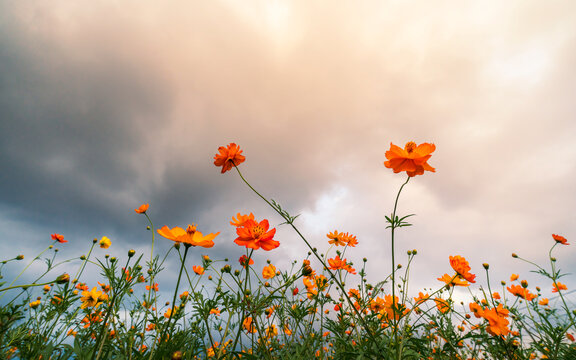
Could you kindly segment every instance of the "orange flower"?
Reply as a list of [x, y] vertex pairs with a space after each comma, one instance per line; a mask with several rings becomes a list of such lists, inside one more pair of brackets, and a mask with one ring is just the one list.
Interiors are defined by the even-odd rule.
[[448, 274], [444, 274], [441, 278], [437, 278], [437, 279], [446, 283], [446, 285], [451, 286], [469, 286], [470, 284], [464, 280], [457, 274], [453, 276], [449, 276]]
[[472, 312], [473, 312], [476, 318], [479, 318], [483, 316], [484, 311], [483, 308], [477, 303], [473, 302], [469, 304], [469, 307]]
[[339, 256], [334, 257], [336, 258], [328, 259], [329, 269], [334, 270], [338, 270], [340, 269], [345, 270], [353, 274], [355, 274], [355, 269], [354, 269], [348, 264], [346, 259], [342, 259], [341, 260]]
[[415, 300], [416, 304], [419, 304], [425, 301], [429, 298], [429, 295], [427, 293], [425, 294], [421, 292], [419, 292], [419, 296], [418, 297], [414, 297], [414, 302]]
[[326, 236], [331, 240], [327, 241], [331, 244], [333, 244], [336, 246], [343, 246], [347, 244], [348, 242], [344, 233], [341, 233], [335, 230], [333, 232], [329, 233]]
[[140, 214], [145, 214], [149, 207], [149, 204], [142, 204], [139, 208], [135, 209], [135, 213], [136, 212]]
[[145, 286], [146, 290], [151, 290], [152, 288], [152, 290], [157, 292], [159, 290], [158, 283], [154, 283], [153, 286], [147, 285]]
[[196, 225], [188, 225], [187, 229], [185, 230], [179, 227], [175, 227], [170, 230], [167, 225], [156, 231], [161, 235], [166, 238], [180, 243], [184, 243], [185, 246], [199, 246], [209, 248], [214, 246], [213, 240], [220, 232], [213, 234], [212, 233], [205, 236], [200, 232], [196, 230]]
[[519, 275], [517, 274], [512, 274], [510, 277], [510, 281], [516, 281], [519, 277]]
[[482, 317], [483, 316], [487, 321], [488, 319], [489, 324], [486, 328], [486, 331], [490, 334], [494, 336], [504, 336], [511, 332], [510, 331], [507, 326], [508, 326], [509, 322], [506, 318], [508, 315], [508, 310], [503, 308], [502, 304], [499, 304], [497, 308], [484, 310]]
[[495, 292], [491, 295], [494, 297], [492, 298], [497, 300], [501, 299], [500, 294], [497, 292]]
[[434, 300], [439, 311], [443, 314], [449, 311], [450, 310], [450, 306], [448, 302], [445, 300], [441, 298], [438, 297], [434, 299]]
[[214, 308], [210, 310], [209, 314], [215, 314], [217, 316], [221, 315], [220, 314], [220, 313], [219, 309], [215, 308]]
[[193, 266], [192, 268], [194, 272], [198, 275], [200, 275], [204, 274], [205, 270], [202, 266]]
[[256, 329], [253, 323], [253, 319], [250, 317], [246, 317], [243, 322], [243, 326], [246, 331], [250, 333], [255, 333], [256, 331]]
[[263, 268], [262, 274], [264, 279], [269, 279], [273, 278], [276, 274], [276, 269], [274, 265], [270, 264], [269, 265]]
[[453, 269], [463, 278], [471, 283], [475, 283], [475, 279], [476, 275], [469, 273], [471, 269], [467, 260], [463, 257], [456, 255], [458, 256], [449, 256], [450, 264]]
[[238, 236], [234, 241], [238, 245], [256, 250], [261, 248], [267, 251], [277, 248], [280, 244], [278, 241], [273, 240], [276, 230], [275, 228], [269, 230], [269, 221], [265, 219], [258, 223], [254, 220], [247, 220], [241, 227], [237, 227], [236, 231]]
[[562, 244], [563, 245], [569, 245], [569, 242], [568, 244], [567, 239], [562, 236], [554, 234], [552, 234], [553, 239], [558, 243]]
[[509, 287], [507, 287], [507, 290], [514, 295], [522, 298], [528, 301], [532, 301], [533, 299], [537, 297], [537, 296], [531, 293], [525, 288], [519, 285], [512, 285]]
[[51, 234], [52, 241], [53, 240], [55, 240], [59, 242], [60, 243], [67, 243], [68, 241], [64, 239], [64, 236], [60, 234], [54, 233], [56, 234]]
[[553, 287], [552, 292], [555, 293], [561, 290], [567, 290], [567, 286], [559, 282], [555, 282], [553, 285]]
[[251, 258], [249, 259], [246, 255], [242, 255], [239, 259], [239, 263], [245, 268], [250, 265], [254, 264], [253, 258], [252, 260]]
[[538, 303], [543, 306], [548, 305], [549, 301], [549, 299], [547, 298], [542, 298]]
[[221, 174], [229, 170], [245, 161], [245, 156], [241, 155], [242, 151], [239, 146], [234, 143], [230, 143], [226, 148], [222, 146], [218, 148], [219, 154], [214, 155], [214, 166], [222, 166]]
[[233, 217], [231, 222], [229, 223], [233, 226], [239, 227], [244, 226], [245, 223], [249, 220], [254, 220], [254, 216], [252, 212], [248, 215], [242, 215], [241, 213], [237, 213], [236, 217], [237, 218]]
[[412, 177], [416, 175], [422, 175], [426, 171], [436, 172], [435, 169], [428, 164], [427, 161], [431, 156], [430, 154], [435, 151], [435, 144], [423, 143], [419, 145], [413, 142], [408, 142], [403, 149], [391, 143], [390, 150], [386, 151], [385, 155], [388, 160], [383, 163], [388, 168], [392, 168], [395, 174], [403, 171], [407, 172], [408, 176]]

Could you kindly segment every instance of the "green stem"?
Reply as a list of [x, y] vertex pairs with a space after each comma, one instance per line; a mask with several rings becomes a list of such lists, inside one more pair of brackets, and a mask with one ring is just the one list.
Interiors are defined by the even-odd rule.
[[[180, 269], [176, 286], [175, 291], [173, 296], [173, 300], [171, 304], [172, 306], [172, 310], [170, 311], [170, 315], [166, 324], [159, 339], [160, 342], [162, 342], [164, 337], [164, 335], [167, 329], [169, 329], [170, 322], [174, 314], [177, 310], [175, 304], [179, 286], [184, 266], [187, 253], [191, 245], [185, 244], [185, 250]], [[153, 351], [151, 351], [150, 358], [151, 359], [152, 359]]]
[[[405, 182], [403, 183], [398, 192], [395, 201], [393, 211], [391, 219], [391, 249], [392, 271], [392, 310], [395, 315], [398, 310], [396, 302], [395, 291], [395, 274], [396, 270], [395, 257], [395, 240], [396, 218], [396, 214], [399, 197], [404, 186], [409, 182], [410, 178], [409, 175]], [[393, 318], [393, 335], [392, 339], [396, 341], [397, 331], [397, 327], [396, 316], [394, 315]]]

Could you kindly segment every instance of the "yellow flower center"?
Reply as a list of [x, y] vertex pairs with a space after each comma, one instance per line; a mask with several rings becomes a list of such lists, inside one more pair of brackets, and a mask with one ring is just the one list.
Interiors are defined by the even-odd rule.
[[257, 239], [265, 233], [265, 232], [264, 228], [259, 225], [257, 225], [252, 228], [252, 232], [255, 239]]
[[186, 230], [187, 234], [189, 235], [193, 235], [196, 231], [196, 227], [193, 223], [193, 225], [188, 225], [187, 229]]
[[409, 142], [405, 145], [405, 149], [408, 153], [412, 153], [417, 146], [417, 144], [413, 142]]

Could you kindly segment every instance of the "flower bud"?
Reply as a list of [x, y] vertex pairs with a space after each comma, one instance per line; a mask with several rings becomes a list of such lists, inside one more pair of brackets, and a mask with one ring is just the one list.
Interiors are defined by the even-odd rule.
[[180, 243], [179, 242], [175, 242], [174, 247], [175, 248], [178, 250], [180, 249]]
[[556, 262], [557, 259], [555, 257], [551, 257], [550, 259], [552, 262]]
[[110, 260], [111, 264], [112, 263], [116, 262], [117, 258], [115, 257], [111, 257]]
[[80, 260], [84, 261], [85, 259], [86, 261], [86, 256], [85, 255], [81, 255], [80, 258]]
[[24, 259], [24, 255], [18, 255], [16, 258], [16, 260], [23, 260]]
[[146, 230], [151, 230], [150, 226], [148, 226], [147, 225]]
[[485, 269], [488, 270], [489, 268], [489, 264], [488, 263], [484, 263], [482, 264]]
[[518, 258], [518, 255], [516, 253], [512, 253], [512, 257], [514, 258]]
[[504, 286], [506, 285], [506, 282], [505, 281], [501, 281], [501, 285]]
[[58, 276], [55, 282], [58, 284], [65, 284], [69, 282], [70, 281], [70, 277], [69, 274], [65, 273], [59, 276]]
[[415, 249], [412, 250], [413, 255], [417, 255], [417, 250]]
[[96, 238], [95, 237], [92, 241], [94, 244], [98, 242], [99, 240]]
[[128, 251], [128, 257], [130, 257], [130, 258], [134, 256], [135, 254], [135, 250], [132, 249]]
[[528, 286], [528, 282], [526, 280], [522, 280], [521, 282], [521, 286], [524, 288], [527, 288]]

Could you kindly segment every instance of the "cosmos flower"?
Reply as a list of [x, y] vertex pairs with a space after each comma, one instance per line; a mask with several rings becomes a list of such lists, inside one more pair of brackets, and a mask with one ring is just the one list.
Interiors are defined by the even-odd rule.
[[210, 248], [214, 246], [213, 239], [221, 233], [219, 232], [215, 234], [211, 233], [205, 236], [201, 232], [197, 231], [195, 225], [188, 225], [187, 229], [185, 230], [179, 227], [175, 227], [171, 229], [165, 226], [158, 230], [157, 231], [160, 235], [166, 238], [176, 242], [182, 243], [186, 246], [199, 246], [207, 248]]
[[568, 244], [567, 239], [562, 236], [554, 234], [552, 234], [553, 239], [558, 243], [562, 244], [563, 245], [569, 245], [569, 242]]
[[464, 257], [456, 255], [458, 256], [449, 256], [450, 264], [451, 266], [458, 274], [460, 276], [471, 283], [475, 283], [475, 279], [476, 275], [472, 274], [469, 272], [471, 269], [467, 260]]
[[52, 241], [53, 240], [55, 240], [59, 242], [60, 243], [67, 243], [68, 241], [64, 239], [64, 236], [60, 234], [54, 233], [56, 234], [51, 234]]
[[254, 216], [252, 212], [248, 215], [242, 215], [241, 213], [237, 213], [236, 217], [237, 218], [233, 217], [231, 222], [229, 223], [233, 226], [238, 227], [244, 226], [245, 223], [249, 220], [254, 220]]
[[277, 248], [280, 244], [279, 242], [273, 239], [276, 232], [275, 228], [269, 230], [269, 221], [265, 219], [259, 223], [254, 220], [247, 220], [240, 228], [238, 226], [236, 230], [238, 237], [233, 241], [240, 246], [244, 246], [256, 250], [260, 248], [267, 251]]
[[398, 173], [404, 171], [411, 177], [417, 175], [421, 175], [426, 171], [435, 172], [435, 169], [428, 164], [427, 161], [431, 156], [430, 154], [435, 151], [435, 144], [423, 143], [419, 145], [413, 142], [408, 142], [403, 149], [391, 143], [390, 150], [386, 151], [385, 155], [388, 160], [383, 163], [388, 168], [393, 169], [394, 173]]
[[276, 269], [274, 265], [270, 264], [269, 265], [263, 268], [262, 274], [264, 279], [269, 279], [273, 278], [276, 274]]
[[242, 151], [239, 146], [234, 143], [230, 143], [227, 147], [222, 146], [218, 148], [219, 153], [214, 156], [214, 166], [222, 166], [221, 174], [229, 170], [245, 161], [245, 156], [241, 155]]
[[560, 291], [561, 290], [567, 290], [567, 286], [566, 285], [559, 282], [555, 282], [553, 285], [553, 287], [552, 292], [555, 293]]
[[149, 207], [149, 204], [142, 204], [139, 208], [135, 209], [135, 213], [136, 212], [140, 214], [145, 214]]
[[193, 266], [192, 268], [194, 272], [198, 275], [200, 275], [204, 274], [205, 270], [202, 266]]
[[106, 249], [110, 247], [111, 245], [111, 241], [108, 237], [104, 236], [103, 236], [99, 243], [100, 247], [104, 249]]
[[107, 295], [101, 291], [97, 291], [97, 287], [93, 287], [91, 291], [83, 291], [81, 299], [80, 299], [82, 303], [80, 308], [84, 309], [88, 307], [93, 307], [97, 308], [103, 301], [107, 300]]

